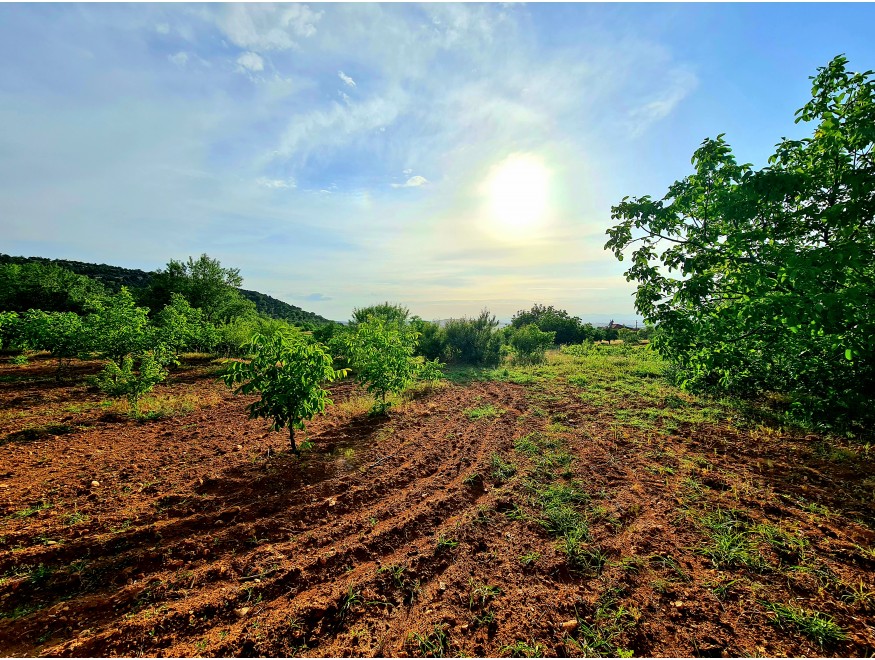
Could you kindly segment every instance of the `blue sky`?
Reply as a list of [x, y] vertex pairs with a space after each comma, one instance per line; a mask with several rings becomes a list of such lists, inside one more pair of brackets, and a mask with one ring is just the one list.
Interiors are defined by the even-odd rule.
[[406, 304], [425, 319], [475, 314], [485, 306], [504, 319], [535, 302], [557, 305], [585, 318], [633, 318], [632, 288], [622, 275], [624, 266], [602, 249], [612, 206], [626, 195], [663, 195], [669, 183], [690, 173], [690, 154], [703, 139], [724, 132], [740, 161], [763, 165], [778, 139], [807, 132], [791, 120], [810, 92], [809, 76], [840, 52], [847, 55], [853, 70], [875, 69], [875, 8], [866, 4], [541, 4], [28, 5], [0, 4], [0, 252], [92, 261], [151, 270], [202, 251], [242, 270], [244, 285], [332, 318], [346, 320], [354, 307], [388, 299]]

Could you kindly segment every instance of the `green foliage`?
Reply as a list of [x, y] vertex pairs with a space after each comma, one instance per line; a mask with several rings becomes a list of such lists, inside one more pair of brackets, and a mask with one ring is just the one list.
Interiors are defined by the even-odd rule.
[[554, 343], [556, 332], [542, 332], [535, 324], [521, 326], [510, 335], [509, 342], [513, 350], [513, 359], [516, 364], [539, 364], [544, 362], [546, 352]]
[[139, 418], [139, 401], [142, 396], [152, 390], [156, 384], [164, 381], [168, 373], [166, 367], [169, 363], [175, 363], [172, 353], [160, 348], [125, 356], [119, 364], [111, 359], [102, 371], [92, 378], [92, 382], [103, 392], [109, 396], [126, 398], [133, 414]]
[[0, 263], [0, 310], [23, 312], [29, 309], [40, 309], [44, 311], [53, 311], [82, 313], [89, 300], [105, 294], [104, 288], [100, 283], [54, 264], [35, 263]]
[[552, 306], [545, 306], [541, 304], [536, 304], [529, 310], [520, 310], [512, 317], [511, 327], [518, 329], [533, 325], [543, 332], [553, 332], [556, 344], [578, 343], [592, 337], [590, 335], [591, 325], [584, 326], [578, 317], [571, 317], [566, 310], [557, 309]]
[[20, 320], [19, 315], [15, 312], [0, 312], [0, 349], [4, 349], [8, 350], [14, 346], [19, 333]]
[[417, 349], [417, 355], [421, 355], [427, 360], [438, 360], [446, 357], [447, 347], [447, 342], [445, 333], [438, 323], [426, 321], [415, 315], [410, 321], [410, 325], [419, 335], [419, 339]]
[[418, 361], [416, 364], [416, 379], [430, 383], [436, 382], [445, 378], [443, 369], [446, 365], [438, 361], [437, 359], [429, 361], [418, 357]]
[[407, 324], [409, 313], [409, 309], [402, 305], [386, 302], [361, 308], [354, 308], [352, 318], [348, 325], [353, 328], [371, 318], [376, 318], [380, 319], [387, 325], [395, 325], [401, 327]]
[[202, 254], [196, 261], [190, 256], [186, 262], [171, 260], [165, 269], [156, 271], [142, 297], [143, 302], [153, 309], [161, 309], [171, 303], [172, 295], [176, 293], [184, 297], [192, 307], [202, 311], [206, 320], [213, 323], [228, 322], [234, 319], [255, 314], [255, 304], [243, 297], [238, 288], [243, 281], [238, 269], [222, 267], [219, 261]]
[[118, 293], [92, 302], [92, 312], [85, 317], [83, 331], [87, 336], [88, 348], [113, 361], [117, 364], [121, 364], [125, 356], [150, 350], [155, 344], [154, 330], [149, 324], [148, 309], [137, 306], [133, 296], [125, 286]]
[[377, 398], [371, 414], [384, 414], [391, 403], [386, 401], [387, 393], [401, 393], [415, 376], [418, 365], [413, 356], [415, 350], [417, 335], [413, 329], [394, 320], [387, 320], [380, 316], [371, 316], [356, 324], [355, 328], [344, 336], [344, 347], [354, 370], [357, 380], [371, 393]]
[[637, 280], [636, 307], [648, 322], [660, 324], [652, 345], [677, 365], [680, 383], [687, 388], [708, 387], [744, 394], [770, 389], [792, 394], [797, 419], [809, 422], [825, 417], [859, 421], [872, 416], [875, 387], [875, 310], [871, 303], [875, 282], [875, 150], [875, 83], [872, 72], [850, 73], [845, 58], [839, 55], [813, 77], [812, 100], [797, 112], [797, 120], [815, 124], [811, 138], [780, 141], [767, 167], [757, 171], [749, 164], [738, 165], [722, 135], [704, 141], [693, 157], [695, 173], [671, 185], [663, 199], [626, 198], [611, 210], [619, 224], [609, 230], [607, 246], [622, 261], [624, 250], [636, 244], [626, 279]]
[[64, 361], [76, 357], [88, 348], [88, 341], [82, 319], [78, 314], [71, 312], [45, 312], [41, 310], [30, 310], [21, 316], [18, 326], [18, 336], [27, 348], [34, 350], [48, 350], [58, 361], [58, 376], [64, 365]]
[[764, 602], [760, 603], [773, 615], [773, 621], [781, 627], [788, 623], [810, 638], [822, 647], [831, 644], [847, 639], [847, 633], [827, 615], [817, 612], [809, 612], [801, 608], [791, 605], [785, 605], [778, 603]]
[[213, 324], [207, 322], [201, 310], [192, 307], [181, 294], [173, 293], [169, 304], [155, 316], [153, 322], [156, 329], [156, 335], [159, 342], [177, 352], [210, 352], [218, 342], [219, 338], [218, 331]]
[[304, 429], [304, 421], [322, 412], [331, 401], [322, 386], [324, 382], [334, 380], [345, 375], [347, 370], [335, 370], [332, 365], [332, 358], [321, 344], [308, 342], [303, 336], [278, 333], [270, 337], [255, 335], [246, 346], [253, 357], [249, 362], [237, 361], [230, 362], [221, 379], [229, 386], [238, 385], [234, 393], [259, 394], [261, 398], [247, 407], [250, 417], [270, 419], [274, 430], [279, 431], [288, 426], [292, 451], [297, 453], [294, 429]]
[[443, 328], [446, 341], [446, 358], [451, 362], [468, 364], [478, 366], [494, 366], [500, 362], [501, 335], [496, 331], [499, 321], [485, 309], [477, 318], [450, 319]]

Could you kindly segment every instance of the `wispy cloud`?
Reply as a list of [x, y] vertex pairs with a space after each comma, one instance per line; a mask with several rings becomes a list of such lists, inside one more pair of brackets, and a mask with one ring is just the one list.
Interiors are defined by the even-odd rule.
[[172, 55], [168, 55], [168, 60], [177, 66], [181, 68], [186, 66], [189, 60], [189, 54], [183, 51], [181, 51]]
[[237, 63], [241, 71], [259, 72], [264, 70], [264, 62], [261, 56], [253, 52], [245, 52], [237, 58]]
[[309, 38], [317, 32], [317, 27], [323, 12], [311, 10], [307, 4], [288, 4], [274, 5], [250, 3], [238, 3], [222, 5], [216, 18], [217, 25], [227, 38], [238, 47], [257, 51], [274, 50], [287, 50], [297, 46], [299, 40]]
[[297, 185], [294, 179], [271, 179], [262, 177], [257, 180], [257, 183], [264, 188], [273, 189], [295, 189]]
[[352, 88], [356, 88], [356, 82], [351, 77], [347, 75], [342, 71], [338, 71], [338, 76], [343, 83]]
[[642, 104], [630, 111], [628, 117], [631, 136], [636, 137], [644, 133], [651, 125], [668, 116], [695, 88], [698, 83], [697, 77], [689, 71], [683, 70], [675, 70], [670, 72], [669, 77], [663, 88], [657, 91], [648, 99], [644, 100]]
[[427, 179], [420, 175], [416, 175], [409, 178], [402, 184], [392, 183], [390, 187], [397, 188], [404, 188], [417, 187], [422, 186], [429, 183]]

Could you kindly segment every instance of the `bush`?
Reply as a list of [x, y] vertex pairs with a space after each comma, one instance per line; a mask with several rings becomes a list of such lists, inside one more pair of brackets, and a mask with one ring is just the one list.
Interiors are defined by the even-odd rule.
[[122, 363], [124, 357], [130, 354], [136, 354], [152, 349], [156, 343], [154, 330], [149, 323], [147, 308], [137, 306], [134, 298], [126, 287], [122, 287], [119, 293], [96, 300], [91, 303], [92, 312], [85, 317], [82, 330], [85, 336], [83, 350], [95, 351], [118, 364]]
[[399, 326], [403, 326], [407, 324], [409, 313], [409, 309], [402, 305], [387, 302], [362, 308], [355, 308], [349, 326], [354, 327], [372, 317], [378, 318], [382, 320], [387, 324], [394, 324]]
[[426, 321], [416, 316], [410, 320], [410, 325], [419, 335], [416, 354], [422, 356], [427, 360], [439, 360], [446, 357], [447, 345], [446, 335], [444, 331], [438, 323]]
[[554, 344], [555, 332], [542, 332], [536, 325], [530, 324], [515, 330], [511, 335], [509, 341], [510, 345], [513, 350], [513, 361], [518, 364], [538, 364], [545, 361], [546, 350]]
[[126, 398], [134, 415], [139, 417], [139, 400], [143, 394], [150, 392], [156, 384], [164, 381], [168, 373], [165, 366], [176, 362], [171, 352], [160, 348], [153, 350], [145, 351], [138, 354], [125, 356], [120, 365], [111, 359], [103, 370], [91, 379], [92, 383], [109, 396]]
[[498, 320], [485, 309], [478, 317], [473, 319], [464, 317], [460, 319], [450, 319], [443, 328], [446, 341], [446, 356], [449, 361], [480, 366], [494, 366], [500, 362], [501, 336], [496, 330], [498, 326]]

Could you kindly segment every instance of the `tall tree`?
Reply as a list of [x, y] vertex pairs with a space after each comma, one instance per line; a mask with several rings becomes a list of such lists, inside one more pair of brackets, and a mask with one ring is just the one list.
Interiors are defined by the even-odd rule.
[[837, 413], [851, 419], [871, 413], [875, 379], [875, 239], [875, 83], [872, 70], [857, 74], [847, 70], [847, 59], [839, 55], [813, 77], [812, 98], [797, 114], [797, 121], [813, 123], [812, 136], [799, 140], [783, 139], [763, 170], [737, 163], [723, 135], [705, 140], [693, 156], [694, 174], [674, 183], [662, 199], [626, 198], [611, 210], [618, 225], [608, 230], [607, 247], [622, 261], [625, 249], [635, 246], [626, 279], [639, 281], [634, 303], [641, 315], [661, 328], [653, 344], [680, 367], [684, 385], [711, 385], [726, 390], [749, 392], [770, 389], [792, 393], [799, 417]]

